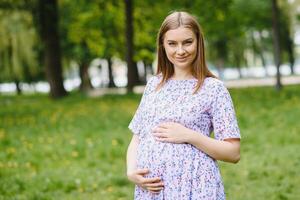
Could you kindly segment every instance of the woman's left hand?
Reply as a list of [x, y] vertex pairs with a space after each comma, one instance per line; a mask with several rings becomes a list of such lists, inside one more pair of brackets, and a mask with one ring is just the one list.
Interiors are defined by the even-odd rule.
[[153, 136], [155, 137], [157, 141], [173, 143], [178, 143], [176, 144], [182, 143], [186, 143], [186, 140], [188, 132], [189, 129], [178, 123], [172, 122], [167, 122], [159, 124], [156, 128], [155, 127], [152, 131]]

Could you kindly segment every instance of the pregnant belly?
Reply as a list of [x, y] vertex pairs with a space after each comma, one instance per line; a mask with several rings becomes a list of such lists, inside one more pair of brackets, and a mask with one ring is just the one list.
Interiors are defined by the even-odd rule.
[[170, 172], [174, 174], [178, 173], [182, 173], [182, 170], [192, 170], [196, 163], [198, 165], [202, 163], [209, 163], [214, 164], [214, 161], [208, 155], [197, 149], [193, 146], [189, 144], [182, 144], [164, 143], [156, 141], [151, 138], [140, 142], [138, 149], [137, 162], [137, 167], [141, 169], [142, 168], [146, 168], [150, 170], [150, 173], [145, 177], [163, 177], [163, 175]]

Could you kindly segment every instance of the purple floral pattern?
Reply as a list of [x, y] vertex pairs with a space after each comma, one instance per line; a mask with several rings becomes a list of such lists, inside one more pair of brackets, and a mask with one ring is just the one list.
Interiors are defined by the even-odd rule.
[[169, 79], [165, 85], [159, 90], [154, 91], [161, 79], [161, 75], [151, 77], [147, 84], [139, 106], [133, 118], [128, 127], [133, 133], [138, 135], [140, 141], [137, 152], [137, 168], [148, 168], [151, 172], [145, 177], [153, 177], [160, 176], [164, 184], [164, 189], [158, 194], [152, 194], [146, 190], [138, 186], [135, 187], [135, 200], [221, 200], [225, 199], [224, 189], [217, 162], [205, 153], [190, 144], [182, 144], [164, 143], [156, 141], [151, 133], [152, 129], [162, 122], [176, 122], [207, 136], [214, 132], [215, 139], [222, 140], [229, 138], [240, 138], [240, 134], [230, 94], [222, 82], [217, 79], [209, 77], [205, 79], [202, 87], [196, 94], [192, 94], [198, 79], [178, 80]]

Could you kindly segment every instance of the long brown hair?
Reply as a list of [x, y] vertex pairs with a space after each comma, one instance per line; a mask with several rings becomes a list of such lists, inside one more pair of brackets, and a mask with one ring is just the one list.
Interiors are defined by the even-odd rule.
[[202, 85], [206, 77], [212, 77], [217, 78], [208, 70], [205, 58], [204, 39], [200, 26], [195, 17], [186, 12], [179, 12], [175, 11], [168, 15], [163, 22], [158, 33], [157, 38], [157, 56], [158, 58], [157, 71], [156, 75], [162, 74], [162, 79], [156, 89], [159, 90], [174, 73], [174, 67], [172, 63], [168, 59], [163, 45], [164, 37], [165, 33], [170, 30], [176, 29], [182, 26], [183, 27], [191, 29], [195, 35], [197, 40], [197, 53], [195, 59], [192, 64], [192, 68], [191, 70], [192, 74], [198, 81], [198, 82], [193, 93], [194, 95]]

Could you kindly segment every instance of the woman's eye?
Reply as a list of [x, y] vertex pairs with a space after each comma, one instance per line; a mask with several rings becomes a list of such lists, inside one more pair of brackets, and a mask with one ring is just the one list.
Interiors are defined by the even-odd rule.
[[193, 43], [191, 42], [193, 41], [188, 41], [184, 43], [187, 44], [188, 44], [188, 45]]

